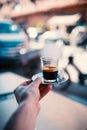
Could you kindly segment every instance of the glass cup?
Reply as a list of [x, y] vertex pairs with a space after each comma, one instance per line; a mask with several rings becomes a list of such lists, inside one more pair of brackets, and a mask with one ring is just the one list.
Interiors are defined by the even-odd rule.
[[44, 80], [44, 82], [51, 83], [56, 82], [57, 81], [58, 69], [58, 58], [56, 57], [41, 57], [41, 68]]

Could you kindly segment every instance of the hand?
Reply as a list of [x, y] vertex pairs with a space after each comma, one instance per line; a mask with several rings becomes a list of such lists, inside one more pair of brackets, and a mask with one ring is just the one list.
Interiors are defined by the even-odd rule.
[[[27, 81], [26, 81], [18, 86], [14, 92], [17, 100], [19, 104], [22, 100], [26, 99], [27, 96], [33, 94], [36, 94], [32, 96], [37, 96], [38, 101], [39, 100], [43, 98], [52, 88], [52, 86], [51, 85], [43, 84], [42, 83], [41, 79], [39, 78], [34, 81], [31, 80]], [[31, 92], [32, 90], [32, 93]]]
[[39, 100], [43, 98], [52, 88], [52, 86], [50, 85], [42, 84], [42, 82], [41, 78], [39, 78], [34, 81], [30, 80], [25, 82], [18, 86], [16, 90], [15, 91], [15, 95], [18, 102], [19, 103], [20, 103], [27, 100], [29, 104], [30, 102], [34, 103], [32, 104], [37, 106], [33, 106], [37, 108], [38, 108], [38, 112], [40, 108], [39, 105]]

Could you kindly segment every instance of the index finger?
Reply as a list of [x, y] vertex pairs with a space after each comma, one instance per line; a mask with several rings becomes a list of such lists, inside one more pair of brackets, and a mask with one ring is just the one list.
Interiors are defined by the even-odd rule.
[[25, 86], [29, 85], [32, 81], [30, 78], [29, 80], [24, 82], [21, 84], [19, 85], [21, 86]]
[[39, 87], [42, 82], [42, 79], [40, 78], [38, 78], [36, 79], [30, 84], [36, 87], [36, 88], [40, 88]]
[[14, 91], [15, 94], [20, 91], [24, 89], [25, 86], [29, 85], [32, 81], [33, 80], [29, 80], [27, 81], [26, 81], [20, 84]]

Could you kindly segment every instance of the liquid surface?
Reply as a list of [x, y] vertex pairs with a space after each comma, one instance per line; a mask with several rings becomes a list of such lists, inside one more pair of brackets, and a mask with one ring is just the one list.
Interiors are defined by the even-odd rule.
[[45, 65], [43, 68], [43, 71], [50, 72], [58, 71], [59, 70], [55, 67], [49, 65]]

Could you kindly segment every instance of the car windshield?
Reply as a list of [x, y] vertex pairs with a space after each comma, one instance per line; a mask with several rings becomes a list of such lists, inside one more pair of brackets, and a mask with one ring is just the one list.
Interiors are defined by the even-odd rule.
[[19, 29], [17, 25], [13, 24], [5, 23], [0, 23], [0, 33], [19, 33]]

